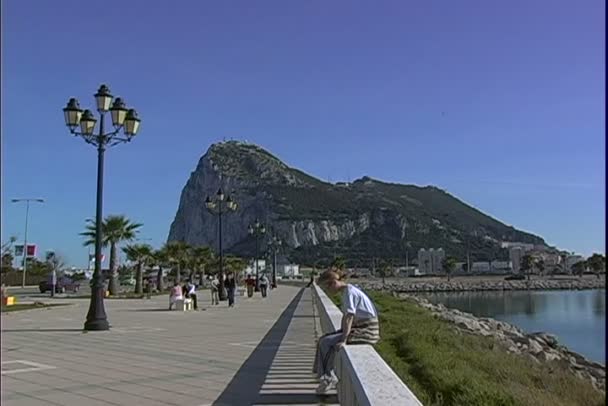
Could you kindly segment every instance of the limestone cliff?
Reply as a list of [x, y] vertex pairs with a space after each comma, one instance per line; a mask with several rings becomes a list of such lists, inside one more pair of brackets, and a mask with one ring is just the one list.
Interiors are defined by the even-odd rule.
[[385, 183], [365, 177], [354, 182], [333, 184], [321, 181], [287, 165], [260, 147], [235, 141], [213, 144], [193, 171], [182, 192], [177, 213], [170, 229], [168, 241], [181, 240], [193, 245], [209, 245], [217, 248], [218, 220], [205, 209], [204, 200], [206, 196], [214, 196], [220, 186], [225, 192], [233, 195], [239, 206], [237, 211], [223, 218], [223, 245], [229, 251], [239, 254], [251, 255], [255, 240], [247, 234], [248, 225], [258, 218], [274, 231], [286, 244], [287, 251], [294, 260], [309, 263], [339, 254], [355, 260], [372, 256], [402, 258], [406, 246], [412, 256], [419, 248], [442, 247], [452, 255], [463, 256], [465, 240], [480, 256], [501, 256], [500, 241], [516, 241], [545, 244], [541, 238], [509, 227], [465, 204], [442, 190], [431, 186], [423, 187]]

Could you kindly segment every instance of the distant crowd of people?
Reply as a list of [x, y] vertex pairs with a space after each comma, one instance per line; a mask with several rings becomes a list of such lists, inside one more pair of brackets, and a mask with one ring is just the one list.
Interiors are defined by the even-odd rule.
[[[193, 310], [198, 310], [198, 297], [196, 291], [200, 287], [193, 283], [190, 278], [184, 285], [180, 286], [179, 280], [175, 282], [169, 293], [169, 310], [172, 310], [179, 301], [187, 299], [191, 300], [193, 305]], [[234, 307], [235, 303], [235, 298], [238, 285], [234, 272], [231, 272], [224, 276], [224, 289], [225, 289], [229, 307]], [[211, 295], [211, 306], [219, 305], [220, 299], [220, 289], [221, 285], [217, 275], [213, 275], [210, 280], [209, 287]], [[269, 288], [273, 288], [266, 274], [262, 273], [257, 284], [263, 298], [267, 297]], [[251, 298], [257, 289], [256, 286], [256, 279], [249, 273], [244, 282], [248, 297]], [[151, 284], [147, 283], [147, 290], [149, 296]]]

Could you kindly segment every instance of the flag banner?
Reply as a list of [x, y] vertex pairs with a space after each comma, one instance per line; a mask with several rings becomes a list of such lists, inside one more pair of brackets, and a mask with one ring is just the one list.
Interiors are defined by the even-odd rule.
[[37, 246], [34, 244], [28, 244], [27, 247], [27, 256], [30, 257], [35, 257], [36, 255]]
[[[37, 246], [34, 244], [28, 244], [27, 247], [27, 256], [30, 257], [35, 257], [36, 255], [36, 250]], [[15, 252], [15, 256], [18, 257], [23, 256], [24, 250], [23, 252], [24, 247], [22, 244], [20, 245], [15, 245], [14, 248]]]

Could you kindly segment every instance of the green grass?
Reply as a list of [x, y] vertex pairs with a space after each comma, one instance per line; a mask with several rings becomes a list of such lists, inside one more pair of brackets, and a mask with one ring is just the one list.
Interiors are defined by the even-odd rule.
[[19, 311], [33, 309], [40, 309], [59, 306], [64, 306], [68, 304], [44, 304], [38, 303], [36, 304], [16, 304], [9, 306], [1, 306], [1, 312], [4, 313]]
[[[605, 405], [605, 394], [594, 389], [591, 384], [580, 379], [565, 369], [564, 365], [559, 363], [539, 364], [525, 357], [509, 353], [492, 338], [478, 336], [457, 332], [453, 325], [436, 317], [429, 311], [418, 306], [414, 302], [395, 298], [387, 294], [372, 292], [370, 296], [376, 304], [380, 314], [381, 340], [375, 347], [382, 357], [425, 405], [465, 405], [469, 406], [528, 405], [540, 406], [577, 405], [593, 406]], [[339, 298], [333, 299], [339, 303]]]

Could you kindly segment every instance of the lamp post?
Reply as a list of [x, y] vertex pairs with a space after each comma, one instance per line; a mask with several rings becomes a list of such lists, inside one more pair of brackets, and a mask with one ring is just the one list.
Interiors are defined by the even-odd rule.
[[23, 267], [22, 284], [22, 288], [25, 287], [26, 280], [27, 260], [27, 236], [28, 228], [29, 206], [30, 202], [44, 203], [44, 200], [39, 198], [24, 198], [22, 199], [14, 199], [10, 200], [14, 203], [23, 202], [27, 203], [26, 204], [25, 231], [24, 235], [23, 256]]
[[[95, 229], [95, 257], [94, 272], [91, 287], [91, 300], [84, 327], [85, 331], [106, 330], [110, 329], [104, 306], [104, 284], [101, 266], [102, 253], [103, 180], [104, 158], [105, 147], [111, 147], [121, 143], [130, 142], [139, 130], [140, 120], [134, 108], [128, 110], [122, 98], [118, 97], [112, 102], [113, 98], [107, 85], [101, 85], [94, 97], [99, 115], [99, 133], [93, 134], [97, 120], [89, 109], [82, 111], [76, 98], [70, 98], [66, 106], [63, 110], [67, 127], [74, 136], [79, 136], [87, 143], [96, 147], [98, 155], [97, 164], [97, 183]], [[104, 120], [106, 112], [110, 112], [114, 131], [104, 132]], [[75, 130], [80, 126], [80, 131]]]
[[275, 236], [274, 236], [270, 239], [269, 243], [269, 247], [272, 254], [273, 267], [272, 280], [272, 287], [275, 288], [277, 287], [276, 272], [276, 256], [277, 252], [282, 244], [282, 240]]
[[[237, 204], [230, 195], [226, 196], [220, 188], [216, 194], [216, 198], [212, 200], [208, 195], [205, 200], [205, 206], [210, 213], [218, 215], [219, 253], [220, 258], [219, 265], [219, 300], [226, 300], [224, 284], [223, 261], [222, 236], [222, 215], [228, 213], [236, 211], [238, 206]], [[224, 204], [226, 208], [224, 209]]]
[[249, 234], [255, 236], [255, 260], [254, 258], [255, 266], [256, 282], [255, 287], [255, 291], [258, 292], [259, 290], [259, 270], [258, 264], [259, 248], [259, 244], [258, 240], [261, 235], [265, 234], [266, 230], [264, 225], [260, 223], [258, 219], [256, 219], [253, 225], [249, 224], [248, 230]]

